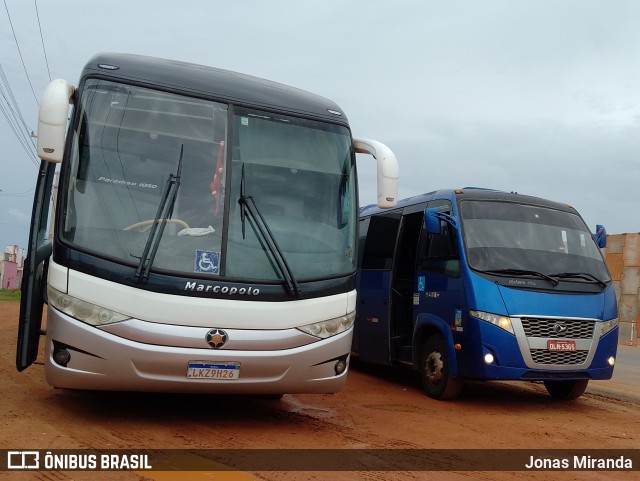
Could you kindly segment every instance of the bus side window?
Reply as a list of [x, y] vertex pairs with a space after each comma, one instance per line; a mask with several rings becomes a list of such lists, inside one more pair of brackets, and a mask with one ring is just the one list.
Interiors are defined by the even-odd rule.
[[393, 263], [393, 255], [401, 216], [401, 212], [391, 212], [371, 216], [365, 243], [362, 264], [362, 269], [378, 269], [391, 270]]
[[441, 221], [441, 225], [442, 229], [440, 234], [429, 234], [423, 227], [421, 234], [418, 250], [417, 266], [419, 270], [434, 272], [446, 275], [450, 277], [460, 277], [460, 267], [459, 252], [455, 234], [455, 229], [445, 221]]

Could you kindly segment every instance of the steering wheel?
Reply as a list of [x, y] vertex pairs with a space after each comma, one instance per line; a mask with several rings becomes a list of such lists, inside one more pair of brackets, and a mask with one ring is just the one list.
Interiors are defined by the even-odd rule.
[[[142, 228], [142, 232], [146, 231], [155, 221], [152, 219], [147, 220], [136, 223], [124, 228], [125, 231], [129, 231], [137, 229]], [[169, 224], [177, 224], [181, 226], [186, 229], [188, 229], [189, 225], [181, 219], [158, 219], [158, 223], [163, 222]]]

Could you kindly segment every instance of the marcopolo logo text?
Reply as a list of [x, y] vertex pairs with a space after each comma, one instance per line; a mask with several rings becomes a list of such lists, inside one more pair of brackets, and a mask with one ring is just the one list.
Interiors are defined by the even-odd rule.
[[185, 285], [184, 290], [217, 294], [222, 294], [232, 296], [232, 295], [249, 296], [256, 296], [260, 294], [260, 290], [251, 286], [244, 287], [215, 285], [192, 282], [187, 281]]

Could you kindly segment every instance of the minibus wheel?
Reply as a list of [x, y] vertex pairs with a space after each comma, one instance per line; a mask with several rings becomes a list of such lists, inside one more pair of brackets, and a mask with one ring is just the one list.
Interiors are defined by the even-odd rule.
[[429, 397], [442, 400], [450, 400], [458, 397], [462, 389], [462, 380], [450, 377], [450, 365], [445, 342], [442, 336], [438, 335], [430, 335], [424, 346], [422, 353], [420, 365], [420, 373], [423, 386], [425, 392]]
[[589, 381], [585, 379], [580, 380], [548, 380], [544, 381], [545, 387], [550, 395], [554, 398], [564, 400], [574, 400], [581, 396], [585, 391]]

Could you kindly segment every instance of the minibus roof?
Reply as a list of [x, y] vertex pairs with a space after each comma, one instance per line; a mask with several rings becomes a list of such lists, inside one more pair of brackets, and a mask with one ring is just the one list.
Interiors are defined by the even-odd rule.
[[[569, 204], [556, 202], [538, 197], [520, 194], [516, 192], [507, 192], [490, 189], [474, 187], [465, 187], [457, 189], [443, 189], [422, 194], [404, 199], [398, 201], [396, 208], [391, 210], [400, 210], [405, 207], [423, 203], [436, 199], [451, 199], [455, 196], [457, 201], [471, 200], [482, 201], [490, 201], [513, 202], [551, 208], [576, 213], [575, 209]], [[378, 208], [375, 204], [370, 204], [360, 209], [360, 217], [364, 217], [384, 212], [388, 210]]]

